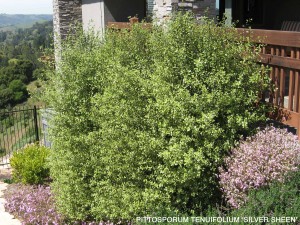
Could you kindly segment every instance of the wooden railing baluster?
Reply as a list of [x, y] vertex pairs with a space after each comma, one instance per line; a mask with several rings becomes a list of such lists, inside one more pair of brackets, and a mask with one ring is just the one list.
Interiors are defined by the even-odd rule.
[[[280, 86], [279, 81], [280, 83], [279, 76], [279, 69], [277, 65], [275, 68], [275, 89], [276, 87], [275, 92], [275, 99], [274, 103], [277, 107], [278, 106], [279, 92], [279, 84]], [[279, 47], [276, 47], [275, 55], [278, 56], [280, 55]]]
[[[294, 95], [295, 91], [294, 93], [295, 83], [295, 74], [293, 69], [290, 69], [289, 78], [289, 96], [288, 109], [290, 110], [294, 110]], [[291, 58], [295, 58], [295, 51], [293, 47], [291, 50]]]
[[[280, 74], [279, 91], [279, 99], [280, 97], [279, 103], [280, 107], [284, 107], [285, 103], [284, 105], [285, 88], [285, 70], [282, 66], [280, 69]], [[285, 57], [286, 56], [285, 47], [281, 47], [281, 51], [280, 55], [281, 57]]]
[[[299, 81], [300, 83], [299, 75], [299, 71], [296, 71], [295, 76], [296, 76], [295, 85], [295, 111], [298, 112], [299, 112], [299, 108], [300, 104], [299, 103], [300, 100], [299, 95], [300, 97], [299, 93], [300, 95], [299, 90], [300, 92], [299, 87]], [[296, 52], [296, 58], [299, 59], [300, 59], [300, 52], [299, 47]]]

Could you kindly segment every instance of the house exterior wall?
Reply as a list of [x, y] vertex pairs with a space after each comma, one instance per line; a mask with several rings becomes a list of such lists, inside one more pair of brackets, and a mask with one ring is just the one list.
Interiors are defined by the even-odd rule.
[[161, 21], [166, 18], [170, 16], [173, 10], [172, 9], [172, 5], [174, 1], [175, 0], [154, 0], [153, 5], [154, 3], [153, 10], [153, 17], [159, 21]]
[[264, 14], [265, 16], [264, 20], [265, 24], [268, 29], [273, 29], [280, 30], [284, 21], [300, 21], [300, 15], [299, 11], [300, 7], [300, 1], [298, 0], [287, 0], [283, 1], [277, 0], [265, 0], [265, 10]]
[[150, 19], [153, 15], [154, 1], [156, 0], [147, 0], [147, 11], [146, 15], [147, 13], [147, 18]]
[[216, 1], [214, 0], [154, 0], [154, 4], [153, 13], [155, 18], [159, 20], [163, 20], [165, 18], [169, 17], [172, 12], [181, 11], [185, 11], [192, 12], [195, 14], [196, 18], [200, 18], [202, 16], [207, 16], [211, 18], [215, 18], [216, 16]]
[[216, 16], [216, 1], [214, 0], [176, 0], [179, 2], [175, 3], [174, 4], [175, 10], [182, 11], [189, 11], [194, 13], [197, 19], [203, 16], [206, 16], [210, 18], [215, 18]]
[[72, 25], [82, 22], [82, 4], [81, 0], [53, 0], [53, 18], [54, 34], [55, 56], [56, 61], [57, 63], [60, 59], [61, 55], [61, 40], [66, 38], [72, 28]]
[[128, 16], [129, 17], [137, 16], [137, 17], [143, 19], [146, 15], [146, 1], [142, 0], [104, 0], [105, 4], [105, 25], [109, 22], [128, 22], [129, 20]]
[[82, 0], [82, 17], [83, 27], [85, 31], [91, 28], [98, 32], [103, 33], [104, 29], [108, 22], [128, 22], [128, 16], [134, 16], [138, 15], [139, 18], [142, 18], [146, 16], [146, 6], [145, 1], [137, 0]]
[[104, 16], [103, 18], [104, 12], [104, 1], [102, 0], [82, 0], [82, 15], [83, 29], [86, 30], [93, 28], [97, 31], [101, 33], [104, 31], [105, 23]]
[[74, 24], [82, 22], [82, 1], [80, 0], [53, 0], [53, 9], [54, 15], [53, 13], [54, 33], [56, 34], [63, 39], [67, 36], [70, 30], [72, 23], [74, 26]]
[[[104, 29], [104, 25], [108, 22], [109, 18], [117, 20], [115, 17], [119, 14], [123, 12], [127, 13], [129, 15], [136, 11], [136, 14], [143, 14], [143, 10], [147, 8], [144, 4], [144, 1], [138, 0], [122, 1], [118, 0], [53, 0], [54, 16], [54, 31], [57, 37], [65, 38], [69, 32], [71, 25], [82, 21], [85, 29], [86, 29], [93, 19], [94, 26], [99, 30]], [[193, 12], [196, 16], [198, 18], [204, 15], [213, 18], [216, 16], [216, 0], [148, 0], [148, 9], [153, 10], [153, 12], [149, 12], [150, 15], [153, 14], [153, 16], [159, 20], [163, 20], [164, 18], [169, 17], [172, 12], [177, 11], [188, 11]], [[129, 2], [135, 6], [134, 10], [131, 10], [132, 7], [128, 7], [128, 10], [124, 10]], [[115, 10], [116, 11], [115, 16], [112, 15]], [[103, 2], [105, 3], [103, 9]], [[123, 9], [119, 11], [118, 9]]]

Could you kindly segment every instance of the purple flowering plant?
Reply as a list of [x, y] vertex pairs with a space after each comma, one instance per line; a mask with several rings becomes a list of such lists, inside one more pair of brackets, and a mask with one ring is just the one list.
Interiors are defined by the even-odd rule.
[[259, 132], [255, 135], [241, 142], [240, 145], [233, 149], [230, 156], [225, 159], [225, 165], [219, 169], [220, 186], [229, 205], [234, 208], [238, 208], [244, 204], [247, 200], [247, 192], [252, 189], [257, 189], [260, 187], [268, 185], [273, 181], [283, 182], [288, 172], [296, 171], [299, 167], [300, 161], [300, 146], [299, 141], [296, 136], [290, 133], [285, 130], [272, 127], [267, 127], [267, 128]]
[[22, 221], [22, 225], [36, 224], [43, 225], [64, 225], [68, 224], [81, 225], [114, 225], [110, 222], [70, 222], [56, 210], [54, 199], [49, 186], [43, 186], [41, 185], [37, 186], [17, 184], [11, 184], [5, 193], [6, 204], [5, 205], [5, 210], [13, 215]]
[[23, 225], [30, 224], [45, 224], [62, 225], [63, 217], [56, 211], [53, 197], [50, 191], [50, 187], [39, 185], [41, 186], [34, 186], [15, 184], [11, 184], [5, 194], [6, 201], [5, 207], [6, 211], [14, 215], [21, 220]]

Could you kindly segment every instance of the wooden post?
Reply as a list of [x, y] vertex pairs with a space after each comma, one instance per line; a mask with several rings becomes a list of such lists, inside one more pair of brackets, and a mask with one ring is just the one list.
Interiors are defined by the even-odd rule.
[[131, 25], [132, 24], [140, 22], [138, 21], [140, 20], [136, 17], [132, 17], [129, 19]]

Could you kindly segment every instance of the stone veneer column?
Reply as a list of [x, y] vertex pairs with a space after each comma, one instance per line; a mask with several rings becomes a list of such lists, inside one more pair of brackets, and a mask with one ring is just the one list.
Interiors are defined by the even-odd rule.
[[216, 17], [216, 1], [214, 0], [178, 0], [177, 7], [176, 5], [178, 11], [189, 11], [194, 13], [197, 19], [203, 16], [206, 16], [213, 19]]
[[59, 37], [63, 39], [67, 36], [72, 26], [79, 22], [80, 24], [82, 21], [82, 5], [81, 0], [53, 0], [54, 24], [54, 30]]
[[154, 0], [154, 17], [160, 21], [164, 19], [165, 18], [169, 17], [172, 12], [181, 11], [187, 11], [192, 12], [195, 14], [196, 18], [200, 18], [202, 16], [206, 16], [211, 18], [215, 18], [216, 16], [216, 1], [214, 0]]
[[54, 35], [55, 53], [56, 63], [60, 58], [61, 40], [65, 39], [69, 33], [70, 33], [73, 26], [77, 23], [81, 23], [82, 21], [82, 5], [81, 0], [53, 0], [53, 15]]
[[166, 18], [169, 17], [172, 12], [172, 4], [174, 0], [154, 0], [153, 13], [153, 17], [158, 20], [158, 22], [162, 21]]

